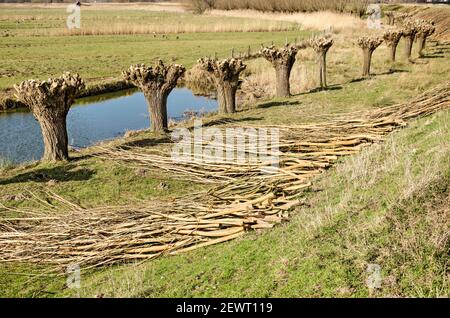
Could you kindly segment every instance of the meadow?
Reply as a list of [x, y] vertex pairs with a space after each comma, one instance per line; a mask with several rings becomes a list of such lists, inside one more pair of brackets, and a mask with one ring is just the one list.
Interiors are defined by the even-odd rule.
[[1, 4], [0, 17], [0, 53], [2, 57], [0, 64], [0, 90], [7, 90], [24, 79], [57, 76], [65, 71], [77, 72], [89, 83], [95, 83], [113, 78], [118, 78], [124, 69], [135, 63], [152, 63], [159, 58], [169, 62], [181, 63], [188, 67], [192, 66], [199, 57], [206, 55], [222, 57], [230, 56], [232, 47], [237, 51], [247, 51], [249, 46], [255, 51], [262, 43], [272, 41], [278, 44], [284, 43], [287, 38], [290, 42], [296, 37], [306, 36], [309, 32], [299, 30], [299, 25], [293, 22], [273, 21], [244, 18], [225, 17], [221, 18], [195, 15], [188, 12], [166, 12], [149, 10], [150, 5], [133, 6], [129, 8], [104, 6], [99, 5], [83, 8], [81, 32], [71, 32], [65, 26], [67, 15], [64, 6], [58, 5], [33, 7]]
[[[301, 191], [299, 196], [306, 203], [290, 212], [290, 221], [271, 230], [254, 231], [234, 241], [178, 255], [143, 262], [111, 266], [82, 271], [82, 289], [66, 289], [64, 276], [47, 273], [47, 266], [24, 264], [1, 264], [0, 271], [0, 296], [39, 297], [113, 297], [272, 297], [325, 296], [357, 297], [409, 296], [430, 297], [449, 296], [448, 279], [446, 275], [448, 238], [445, 227], [448, 223], [450, 112], [445, 110], [426, 118], [414, 120], [406, 128], [388, 135], [384, 142], [366, 148], [359, 154], [342, 158], [336, 165], [313, 180], [313, 187]], [[71, 35], [64, 33], [64, 9], [16, 6], [7, 15], [1, 6], [0, 31], [9, 36], [0, 37], [0, 88], [5, 90], [21, 80], [32, 77], [41, 78], [57, 75], [66, 70], [78, 72], [91, 83], [116, 77], [132, 63], [150, 63], [157, 58], [192, 66], [199, 57], [206, 55], [230, 56], [231, 47], [244, 52], [249, 46], [255, 50], [263, 43], [281, 44], [323, 32], [318, 26], [301, 27], [292, 16], [267, 14], [255, 19], [246, 11], [222, 13], [217, 10], [201, 16], [186, 12], [168, 12], [110, 8], [99, 15], [90, 7], [85, 14], [87, 31], [103, 24], [104, 32]], [[239, 112], [225, 116], [210, 114], [203, 119], [218, 126], [224, 119], [244, 125], [294, 125], [332, 120], [351, 113], [366, 111], [405, 102], [425, 91], [450, 80], [450, 45], [437, 39], [428, 44], [425, 57], [419, 59], [414, 51], [414, 64], [403, 58], [404, 42], [400, 42], [397, 63], [388, 62], [388, 48], [382, 44], [374, 53], [371, 77], [361, 78], [362, 54], [354, 42], [361, 33], [374, 34], [369, 30], [360, 31], [361, 20], [355, 25], [332, 30], [335, 42], [328, 55], [329, 89], [317, 90], [317, 57], [311, 49], [300, 50], [292, 76], [292, 97], [274, 99], [274, 72], [270, 64], [261, 59], [249, 61], [239, 96]], [[167, 172], [150, 170], [143, 174], [133, 167], [93, 157], [93, 148], [71, 153], [73, 160], [60, 163], [31, 163], [19, 166], [0, 163], [0, 203], [8, 207], [26, 208], [37, 204], [28, 194], [51, 191], [84, 207], [111, 206], [149, 200], [159, 200], [168, 204], [176, 197], [208, 189], [206, 185], [179, 179]], [[158, 150], [161, 136], [145, 130], [107, 143], [116, 146], [127, 144], [148, 145]], [[366, 287], [367, 263], [382, 264], [383, 287], [374, 291]], [[129, 26], [118, 31], [106, 25], [117, 20]], [[151, 33], [166, 24], [174, 32]], [[164, 22], [149, 26], [145, 21], [149, 18]], [[356, 20], [346, 14], [340, 21]], [[30, 19], [47, 15], [53, 19]], [[168, 186], [163, 189], [158, 186], [162, 181]], [[179, 124], [190, 126], [192, 121]]]

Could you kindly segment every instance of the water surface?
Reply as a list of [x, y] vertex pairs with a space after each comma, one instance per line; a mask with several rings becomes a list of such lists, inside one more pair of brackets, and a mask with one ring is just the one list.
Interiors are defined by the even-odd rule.
[[[80, 148], [88, 146], [100, 141], [112, 139], [122, 136], [127, 131], [148, 128], [150, 124], [146, 101], [142, 93], [134, 90], [102, 95], [78, 100], [70, 109], [67, 120], [69, 142], [70, 146]], [[16, 112], [0, 113], [0, 158], [17, 163], [41, 159], [44, 148], [39, 124], [30, 112], [24, 111], [14, 111]], [[168, 118], [176, 120], [182, 119], [185, 111], [206, 112], [217, 110], [217, 102], [213, 99], [193, 95], [188, 88], [175, 88], [168, 97]]]

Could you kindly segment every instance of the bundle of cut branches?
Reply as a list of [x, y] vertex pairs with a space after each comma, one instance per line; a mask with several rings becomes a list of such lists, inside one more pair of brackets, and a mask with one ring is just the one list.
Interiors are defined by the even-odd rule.
[[[1, 217], [0, 222], [0, 262], [25, 262], [44, 263], [63, 266], [73, 263], [86, 267], [97, 266], [138, 259], [149, 259], [165, 254], [174, 254], [233, 239], [252, 229], [270, 228], [288, 218], [288, 211], [303, 202], [298, 198], [302, 189], [309, 187], [313, 178], [332, 165], [341, 156], [356, 153], [364, 146], [382, 140], [385, 135], [395, 129], [406, 125], [406, 121], [419, 116], [425, 116], [450, 107], [450, 83], [446, 82], [407, 103], [381, 108], [373, 111], [353, 113], [327, 122], [290, 126], [265, 126], [265, 128], [277, 127], [280, 132], [280, 139], [270, 150], [279, 157], [279, 165], [267, 174], [268, 163], [261, 160], [247, 164], [237, 162], [211, 163], [200, 161], [172, 161], [170, 154], [137, 147], [102, 147], [98, 149], [99, 157], [122, 164], [139, 166], [157, 170], [163, 169], [185, 179], [216, 183], [209, 191], [178, 198], [168, 202], [145, 201], [133, 205], [84, 208], [53, 193], [34, 195], [39, 204], [34, 208], [23, 209], [0, 206]], [[251, 155], [253, 148], [245, 151]], [[234, 147], [226, 144], [222, 147]]]

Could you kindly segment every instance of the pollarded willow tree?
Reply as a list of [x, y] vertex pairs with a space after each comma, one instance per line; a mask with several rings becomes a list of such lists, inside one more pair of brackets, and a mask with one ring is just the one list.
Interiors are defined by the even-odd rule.
[[80, 90], [84, 88], [84, 82], [78, 74], [72, 74], [67, 72], [58, 78], [51, 78], [45, 81], [30, 80], [24, 81], [19, 84], [14, 86], [17, 99], [27, 105], [31, 110], [34, 116], [40, 124], [44, 143], [44, 161], [53, 161], [66, 160], [69, 158], [68, 151], [68, 138], [66, 124], [67, 115], [71, 106]]
[[398, 25], [399, 26], [403, 25], [404, 21], [411, 18], [411, 14], [402, 12], [400, 13], [394, 13], [394, 25]]
[[226, 113], [234, 113], [236, 110], [236, 94], [239, 83], [239, 76], [242, 71], [245, 70], [246, 66], [241, 59], [230, 58], [222, 60], [207, 58], [206, 57], [198, 60], [198, 66], [212, 76], [217, 91], [217, 95], [219, 106], [219, 113], [225, 114]]
[[375, 50], [383, 41], [381, 38], [377, 37], [370, 37], [364, 36], [359, 38], [358, 38], [357, 42], [358, 46], [362, 47], [364, 61], [363, 68], [362, 76], [368, 76], [370, 75], [370, 71], [372, 55]]
[[393, 11], [387, 11], [384, 13], [385, 15], [388, 19], [388, 25], [394, 25], [395, 23], [395, 15]]
[[418, 31], [417, 25], [416, 21], [409, 19], [408, 19], [404, 21], [402, 28], [402, 35], [405, 39], [406, 40], [405, 49], [405, 57], [409, 60], [411, 60], [412, 50], [414, 40]]
[[272, 46], [262, 48], [260, 53], [265, 59], [271, 63], [275, 70], [276, 74], [276, 96], [281, 97], [286, 97], [290, 96], [290, 75], [294, 64], [296, 60], [296, 56], [298, 51], [298, 47], [291, 45], [286, 45], [286, 46], [279, 48]]
[[176, 64], [165, 66], [163, 62], [159, 60], [156, 65], [152, 67], [141, 64], [133, 65], [127, 70], [122, 73], [122, 75], [126, 81], [131, 83], [137, 87], [143, 92], [146, 99], [150, 116], [152, 132], [162, 132], [167, 131], [168, 127], [167, 108], [167, 99], [170, 93], [176, 85], [178, 80], [184, 73], [185, 69], [182, 65]]
[[390, 49], [390, 60], [395, 63], [396, 57], [396, 52], [398, 44], [402, 36], [402, 31], [393, 29], [394, 30], [388, 30], [383, 34], [383, 38], [387, 45]]
[[310, 40], [310, 44], [313, 49], [317, 53], [319, 62], [319, 79], [321, 88], [326, 88], [327, 86], [326, 73], [326, 56], [328, 51], [333, 44], [334, 43], [332, 39], [323, 37], [318, 37], [320, 38], [314, 38]]
[[435, 27], [433, 22], [432, 21], [422, 20], [418, 20], [416, 23], [417, 30], [416, 39], [418, 43], [418, 52], [419, 56], [423, 57], [423, 50], [425, 47], [427, 38], [432, 35], [435, 31]]

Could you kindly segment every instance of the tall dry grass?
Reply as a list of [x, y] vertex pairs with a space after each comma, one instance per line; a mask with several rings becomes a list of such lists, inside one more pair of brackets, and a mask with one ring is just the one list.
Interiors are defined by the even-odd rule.
[[365, 26], [365, 24], [363, 20], [350, 14], [332, 12], [330, 11], [303, 13], [291, 13], [269, 12], [261, 12], [254, 10], [234, 10], [230, 11], [224, 10], [211, 10], [206, 13], [207, 15], [218, 16], [248, 18], [252, 18], [260, 20], [281, 21], [292, 22], [300, 24], [304, 28], [320, 30], [342, 30], [352, 28], [361, 28]]
[[209, 33], [232, 32], [268, 32], [293, 31], [300, 28], [294, 24], [287, 24], [280, 21], [247, 20], [241, 21], [221, 21], [215, 24], [207, 23], [202, 24], [197, 22], [193, 23], [179, 23], [175, 24], [163, 23], [148, 23], [144, 24], [129, 22], [122, 22], [109, 25], [105, 23], [82, 25], [81, 29], [76, 29], [72, 30], [64, 29], [55, 30], [51, 31], [52, 35], [123, 35], [146, 34], [170, 34], [193, 33]]
[[361, 16], [365, 13], [369, 0], [286, 0], [208, 0], [191, 0], [192, 4], [198, 7], [199, 3], [203, 2], [205, 8], [211, 7], [222, 10], [243, 10], [250, 9], [267, 12], [306, 12], [331, 11], [343, 13], [344, 12], [352, 13]]

